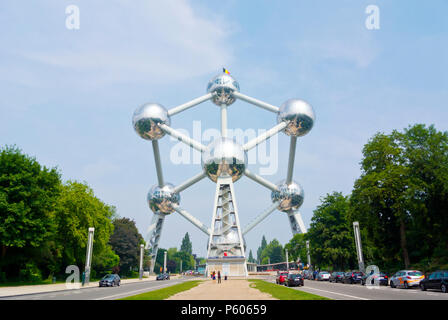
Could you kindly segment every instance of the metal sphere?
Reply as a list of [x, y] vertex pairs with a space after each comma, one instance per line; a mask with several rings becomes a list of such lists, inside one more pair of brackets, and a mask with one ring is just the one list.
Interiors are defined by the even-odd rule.
[[281, 105], [277, 119], [278, 123], [283, 121], [287, 121], [288, 125], [284, 131], [287, 135], [292, 136], [300, 137], [305, 135], [312, 129], [315, 119], [315, 115], [312, 107], [306, 102], [302, 100], [294, 99], [289, 99]]
[[170, 118], [166, 109], [162, 105], [154, 103], [148, 103], [143, 105], [136, 110], [133, 115], [133, 126], [138, 135], [144, 139], [149, 140], [156, 140], [161, 138], [166, 134], [157, 124], [165, 124], [170, 125]]
[[216, 182], [219, 177], [232, 177], [232, 181], [234, 182], [240, 178], [243, 174], [247, 164], [247, 155], [242, 146], [231, 139], [221, 137], [210, 143], [202, 154], [202, 166], [205, 172], [212, 181]]
[[170, 214], [174, 212], [173, 204], [178, 205], [180, 201], [180, 197], [179, 193], [174, 193], [174, 187], [171, 183], [167, 183], [162, 187], [156, 185], [151, 188], [147, 196], [148, 203], [151, 210], [155, 213]]
[[273, 202], [280, 201], [278, 208], [279, 211], [286, 212], [292, 210], [296, 210], [303, 204], [304, 198], [304, 191], [300, 184], [293, 181], [287, 185], [284, 180], [277, 184], [279, 191], [273, 191], [271, 194], [271, 199]]
[[231, 105], [235, 100], [232, 94], [235, 91], [239, 92], [240, 88], [238, 83], [231, 75], [224, 73], [214, 77], [213, 79], [209, 81], [207, 88], [207, 93], [216, 93], [212, 99], [212, 100], [216, 105], [220, 106], [223, 104], [227, 105]]

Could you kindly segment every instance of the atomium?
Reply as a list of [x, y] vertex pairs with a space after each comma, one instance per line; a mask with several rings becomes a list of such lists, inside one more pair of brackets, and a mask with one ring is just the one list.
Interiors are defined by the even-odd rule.
[[180, 195], [174, 191], [174, 187], [171, 183], [167, 183], [162, 187], [156, 185], [152, 187], [148, 193], [147, 198], [149, 206], [154, 213], [158, 213], [169, 214], [173, 213], [174, 211], [173, 205], [179, 205], [180, 199]]
[[147, 103], [138, 108], [134, 113], [132, 121], [133, 121], [133, 126], [138, 135], [144, 139], [149, 140], [156, 140], [161, 138], [166, 134], [159, 126], [159, 124], [165, 124], [170, 125], [170, 118], [166, 109], [162, 105], [154, 103]]
[[215, 104], [219, 106], [223, 105], [230, 105], [234, 103], [235, 99], [232, 94], [235, 91], [239, 92], [240, 88], [238, 83], [231, 75], [224, 73], [215, 77], [209, 81], [207, 88], [207, 92], [215, 94], [212, 100]]
[[314, 112], [311, 106], [306, 102], [302, 100], [294, 99], [290, 99], [281, 105], [278, 115], [277, 119], [278, 123], [285, 121], [289, 124], [287, 126], [285, 129], [285, 133], [290, 136], [294, 136], [298, 137], [306, 135], [312, 128], [314, 124], [315, 118]]
[[298, 210], [303, 203], [304, 199], [304, 193], [303, 189], [299, 183], [293, 181], [288, 184], [283, 180], [277, 184], [278, 190], [272, 191], [271, 196], [271, 200], [274, 202], [279, 202], [278, 207], [277, 207], [279, 211], [286, 212], [293, 210]]
[[[287, 213], [293, 234], [306, 232], [299, 209], [304, 200], [304, 192], [302, 187], [292, 180], [297, 138], [306, 135], [313, 127], [315, 120], [313, 108], [305, 101], [297, 99], [288, 100], [278, 107], [241, 93], [238, 82], [224, 68], [225, 72], [216, 76], [209, 81], [206, 94], [167, 110], [162, 105], [154, 103], [144, 104], [135, 111], [132, 118], [134, 129], [141, 138], [152, 141], [158, 184], [152, 187], [147, 196], [149, 207], [154, 213], [148, 231], [147, 248], [151, 248], [151, 263], [150, 270], [153, 271], [165, 217], [176, 211], [209, 237], [207, 258], [214, 267], [217, 260], [221, 259], [222, 263], [231, 256], [234, 263], [240, 263], [247, 274], [245, 255], [246, 246], [245, 235], [274, 211], [278, 210]], [[290, 145], [286, 179], [276, 185], [248, 170], [247, 152], [280, 132], [290, 136]], [[227, 107], [236, 101], [236, 98], [273, 113], [277, 118], [277, 125], [242, 145], [227, 136]], [[176, 186], [165, 182], [158, 140], [162, 138], [166, 133], [201, 153], [202, 171]], [[209, 100], [220, 107], [221, 123], [221, 136], [206, 146], [170, 126], [171, 117]], [[242, 230], [240, 225], [233, 184], [244, 175], [271, 191], [271, 199], [273, 203]], [[180, 193], [206, 177], [217, 184], [211, 228], [180, 207]]]
[[247, 155], [242, 146], [230, 139], [221, 137], [217, 139], [208, 145], [206, 150], [202, 154], [202, 166], [204, 171], [213, 182], [216, 182], [219, 177], [231, 177], [233, 182], [237, 181], [243, 174], [247, 165]]

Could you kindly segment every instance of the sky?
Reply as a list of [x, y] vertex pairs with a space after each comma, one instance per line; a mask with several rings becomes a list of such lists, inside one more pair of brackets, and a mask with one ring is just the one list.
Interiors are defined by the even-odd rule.
[[[85, 181], [101, 200], [116, 207], [119, 215], [133, 219], [144, 237], [153, 214], [147, 205], [146, 193], [157, 181], [151, 142], [140, 138], [132, 128], [132, 115], [135, 109], [147, 102], [157, 102], [169, 109], [204, 94], [208, 81], [226, 67], [239, 83], [242, 93], [278, 106], [290, 98], [303, 99], [313, 106], [317, 120], [310, 134], [298, 139], [293, 178], [305, 189], [305, 201], [300, 209], [305, 225], [309, 227], [313, 213], [323, 196], [334, 191], [348, 195], [360, 173], [363, 146], [377, 132], [387, 133], [417, 123], [434, 124], [438, 130], [448, 131], [448, 1], [432, 0], [430, 4], [417, 0], [316, 0], [266, 1], [256, 0], [215, 2], [178, 0], [158, 1], [88, 0], [2, 0], [0, 6], [0, 146], [15, 144], [47, 167], [58, 167], [64, 180]], [[237, 206], [242, 227], [271, 205], [270, 191], [244, 177], [235, 184]], [[166, 218], [159, 248], [179, 247], [186, 231], [190, 234], [194, 253], [206, 256], [207, 236], [175, 212]], [[208, 226], [211, 222], [215, 187], [210, 180], [204, 179], [181, 194], [181, 206]], [[238, 100], [229, 107], [229, 128], [270, 129], [276, 124], [276, 115]], [[246, 235], [247, 253], [251, 249], [255, 255], [263, 234], [270, 241], [275, 238], [285, 245], [292, 236], [286, 214], [276, 211]], [[199, 123], [202, 131], [220, 127], [219, 108], [209, 101], [172, 117], [171, 127], [191, 132]], [[175, 164], [169, 156], [177, 142], [165, 137], [159, 141], [165, 180], [177, 185], [201, 171], [200, 163]], [[290, 138], [282, 133], [277, 138], [279, 152], [273, 152], [270, 162], [279, 166], [263, 177], [275, 183], [285, 178]], [[366, 29], [366, 7], [375, 4], [379, 9], [379, 29]], [[67, 29], [66, 21], [70, 14], [65, 11], [72, 4], [79, 9], [79, 29]], [[265, 162], [248, 165], [251, 171], [261, 175]], [[276, 149], [268, 142], [265, 146], [271, 151]]]

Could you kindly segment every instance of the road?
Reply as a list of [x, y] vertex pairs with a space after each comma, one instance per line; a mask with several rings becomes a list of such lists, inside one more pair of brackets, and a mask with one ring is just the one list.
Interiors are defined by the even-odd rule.
[[[299, 290], [337, 300], [448, 300], [448, 293], [443, 293], [439, 291], [434, 291], [430, 290], [426, 291], [422, 291], [418, 288], [404, 289], [394, 289], [388, 286], [382, 286], [375, 288], [368, 288], [359, 284], [354, 284], [330, 283], [327, 281], [323, 281], [305, 280], [303, 287], [291, 287], [296, 290]], [[271, 277], [264, 279], [275, 284], [275, 278]]]
[[151, 281], [138, 282], [123, 284], [118, 287], [97, 287], [77, 289], [40, 293], [5, 297], [1, 297], [0, 300], [114, 300], [134, 295], [159, 289], [177, 284], [186, 281], [197, 279], [190, 277], [183, 278], [160, 281], [155, 280]]

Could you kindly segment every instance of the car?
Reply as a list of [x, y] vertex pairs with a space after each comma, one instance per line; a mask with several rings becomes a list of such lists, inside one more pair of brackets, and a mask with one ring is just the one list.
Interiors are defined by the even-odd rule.
[[156, 280], [168, 280], [170, 279], [170, 275], [166, 273], [163, 273], [159, 274], [156, 278]]
[[437, 271], [432, 273], [426, 278], [421, 280], [419, 285], [422, 291], [426, 291], [428, 289], [435, 289], [440, 290], [444, 293], [448, 293], [448, 270], [440, 270], [442, 271]]
[[376, 281], [381, 285], [387, 286], [388, 284], [388, 275], [382, 272], [378, 273], [380, 274], [374, 274], [372, 271], [372, 273], [368, 275], [364, 275], [362, 278], [361, 284], [364, 285], [365, 285], [368, 277], [371, 276], [370, 282], [371, 280], [371, 285], [375, 285], [375, 281]]
[[407, 289], [411, 287], [415, 287], [420, 285], [421, 280], [425, 279], [424, 278], [424, 274], [420, 271], [416, 270], [401, 270], [397, 272], [390, 278], [390, 287], [393, 288], [399, 288], [401, 287]]
[[304, 278], [304, 279], [311, 280], [313, 279], [313, 272], [310, 270], [304, 270], [302, 274]]
[[343, 283], [348, 284], [360, 283], [362, 282], [362, 278], [364, 275], [364, 273], [359, 271], [352, 271], [350, 272], [346, 272], [342, 280]]
[[99, 287], [108, 286], [106, 287], [111, 287], [120, 286], [121, 282], [121, 280], [118, 274], [106, 274], [99, 282]]
[[316, 280], [321, 281], [328, 281], [330, 277], [331, 276], [329, 272], [325, 271], [320, 271], [317, 276]]
[[289, 287], [296, 286], [303, 286], [304, 284], [304, 279], [302, 275], [297, 273], [292, 273], [288, 275], [286, 281], [285, 280], [285, 285]]
[[287, 276], [288, 278], [288, 272], [279, 272], [277, 275], [276, 280], [276, 284], [284, 284], [284, 281], [285, 283]]
[[344, 272], [334, 272], [330, 275], [329, 282], [335, 282], [333, 283], [342, 282], [342, 280], [344, 276]]

